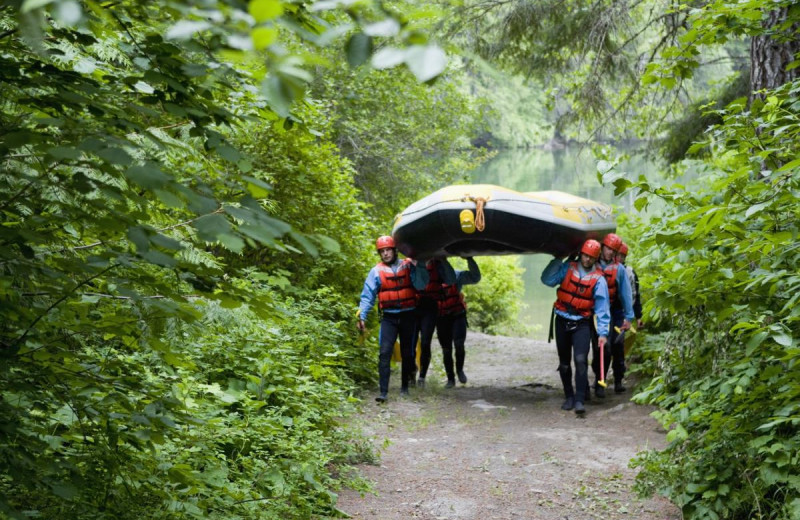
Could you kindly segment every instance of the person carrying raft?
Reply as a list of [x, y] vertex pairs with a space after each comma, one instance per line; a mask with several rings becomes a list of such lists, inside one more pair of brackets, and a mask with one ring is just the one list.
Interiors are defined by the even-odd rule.
[[426, 261], [425, 266], [429, 276], [429, 280], [426, 286], [419, 292], [416, 309], [416, 329], [419, 336], [419, 343], [415, 339], [414, 344], [420, 348], [419, 367], [419, 377], [417, 381], [417, 387], [424, 388], [427, 374], [431, 360], [431, 346], [433, 334], [437, 326], [439, 315], [439, 305], [444, 296], [443, 284], [456, 284], [456, 273], [445, 257], [436, 257]]
[[394, 239], [390, 236], [380, 236], [376, 242], [376, 249], [382, 260], [368, 272], [361, 294], [357, 326], [359, 330], [364, 331], [367, 317], [377, 298], [381, 316], [379, 338], [379, 361], [378, 366], [380, 395], [375, 400], [382, 404], [387, 401], [391, 368], [390, 364], [395, 342], [399, 338], [402, 358], [401, 365], [401, 395], [408, 395], [409, 383], [414, 376], [415, 364], [413, 344], [416, 326], [415, 313], [418, 291], [424, 288], [428, 282], [428, 271], [424, 268], [417, 268], [417, 260], [408, 258], [402, 260], [398, 258]]
[[[454, 388], [456, 375], [460, 383], [466, 384], [468, 379], [464, 371], [465, 358], [466, 354], [465, 344], [468, 325], [467, 320], [467, 307], [462, 290], [464, 285], [478, 283], [481, 279], [481, 273], [478, 265], [472, 257], [466, 257], [468, 269], [455, 271], [446, 259], [442, 261], [446, 264], [448, 271], [453, 274], [447, 277], [453, 279], [452, 283], [442, 283], [442, 297], [439, 303], [439, 315], [437, 323], [437, 336], [442, 349], [443, 361], [447, 377], [445, 388]], [[453, 353], [455, 349], [455, 372], [453, 364]]]
[[[577, 261], [554, 259], [546, 266], [541, 275], [541, 281], [552, 288], [558, 286], [557, 299], [554, 305], [556, 345], [559, 359], [558, 371], [563, 385], [565, 400], [561, 406], [563, 410], [573, 410], [580, 415], [585, 414], [585, 401], [589, 393], [588, 374], [588, 358], [592, 337], [592, 317], [596, 316], [596, 330], [599, 336], [600, 348], [604, 348], [608, 338], [610, 318], [608, 288], [603, 272], [598, 268], [597, 261], [600, 255], [601, 245], [596, 240], [590, 239], [583, 244]], [[575, 367], [575, 385], [573, 389], [571, 361]]]
[[621, 238], [616, 233], [609, 233], [602, 240], [601, 253], [598, 264], [605, 277], [608, 288], [611, 317], [611, 324], [609, 332], [610, 355], [604, 355], [604, 366], [601, 371], [599, 355], [594, 351], [592, 367], [596, 377], [595, 388], [595, 395], [599, 398], [605, 398], [605, 389], [600, 383], [601, 374], [607, 375], [610, 364], [614, 373], [614, 388], [616, 393], [621, 393], [627, 391], [622, 382], [626, 369], [624, 357], [624, 332], [629, 329], [635, 317], [632, 300], [631, 287], [625, 266], [617, 261], [617, 255], [623, 243]]

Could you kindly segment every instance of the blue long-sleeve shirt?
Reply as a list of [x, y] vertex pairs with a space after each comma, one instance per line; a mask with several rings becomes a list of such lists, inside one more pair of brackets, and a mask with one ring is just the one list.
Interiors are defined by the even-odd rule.
[[[593, 288], [594, 312], [596, 319], [596, 328], [598, 335], [608, 337], [610, 318], [609, 296], [607, 283], [604, 277], [599, 277]], [[545, 268], [541, 275], [541, 282], [551, 287], [555, 287], [560, 285], [567, 274], [570, 262], [569, 260], [563, 261], [558, 258], [554, 258]], [[563, 318], [575, 321], [584, 319], [583, 316], [555, 309], [554, 312]], [[590, 273], [585, 270], [581, 264], [577, 262], [579, 272], [582, 278]]]
[[[377, 267], [376, 265], [369, 272], [364, 283], [360, 298], [359, 313], [359, 319], [366, 320], [370, 311], [375, 304], [381, 286], [381, 282]], [[422, 290], [427, 284], [429, 280], [429, 275], [427, 271], [424, 267], [418, 269], [414, 264], [410, 264], [410, 276], [413, 287], [417, 290]], [[406, 312], [414, 309], [413, 307], [400, 309], [384, 309], [383, 312], [388, 313]], [[397, 258], [390, 266], [395, 274], [403, 261]]]
[[[621, 310], [625, 319], [632, 322], [635, 318], [633, 307], [631, 284], [629, 280], [625, 266], [621, 263], [617, 263], [617, 275], [616, 279], [617, 289], [617, 297], [621, 304]], [[601, 269], [605, 269], [609, 264], [603, 263], [601, 259], [599, 263]], [[612, 313], [617, 313], [620, 309], [612, 309]]]

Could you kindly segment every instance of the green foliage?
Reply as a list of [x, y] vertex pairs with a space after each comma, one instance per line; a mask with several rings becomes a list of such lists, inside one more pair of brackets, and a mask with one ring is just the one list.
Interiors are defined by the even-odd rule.
[[351, 161], [356, 171], [355, 182], [363, 199], [371, 206], [370, 213], [374, 219], [375, 233], [384, 234], [389, 232], [395, 216], [411, 203], [443, 186], [465, 178], [466, 173], [485, 158], [485, 153], [470, 147], [469, 138], [478, 134], [479, 117], [472, 103], [462, 91], [458, 74], [445, 74], [429, 87], [415, 82], [414, 77], [399, 70], [373, 72], [366, 76], [363, 71], [340, 68], [331, 72], [314, 85], [311, 96], [324, 101], [324, 106], [333, 123], [331, 137], [343, 155]]
[[[521, 308], [524, 289], [521, 277], [523, 270], [519, 265], [517, 257], [499, 256], [497, 257], [483, 257], [477, 260], [481, 271], [481, 281], [477, 284], [464, 286], [463, 290], [468, 307], [468, 318], [470, 326], [480, 331], [492, 334], [512, 334], [522, 332], [518, 319]], [[464, 269], [467, 267], [459, 265], [460, 261], [454, 259], [452, 263], [455, 269]]]
[[[702, 101], [694, 104], [686, 109], [686, 115], [672, 124], [660, 144], [664, 158], [671, 163], [679, 161], [688, 156], [687, 152], [694, 144], [702, 139], [702, 135], [709, 127], [720, 124], [722, 120], [718, 111], [736, 99], [747, 96], [749, 92], [749, 71], [742, 71], [739, 75], [732, 78], [732, 82], [724, 88], [720, 94], [715, 92]], [[697, 157], [708, 151], [695, 149], [693, 156]], [[710, 110], [709, 106], [713, 106], [714, 110]]]
[[[280, 303], [282, 315], [264, 320], [244, 309], [227, 310], [213, 305], [207, 310], [205, 321], [174, 330], [190, 347], [186, 353], [188, 365], [201, 369], [180, 370], [179, 396], [200, 423], [185, 432], [187, 438], [167, 448], [166, 459], [185, 470], [187, 480], [202, 479], [212, 467], [218, 486], [197, 485], [178, 491], [178, 501], [197, 505], [202, 511], [216, 512], [215, 517], [228, 518], [235, 512], [244, 517], [263, 518], [307, 518], [316, 512], [333, 510], [336, 496], [331, 491], [340, 485], [332, 480], [330, 470], [343, 464], [373, 459], [374, 455], [366, 444], [353, 441], [340, 422], [340, 417], [356, 402], [351, 393], [352, 381], [347, 374], [354, 368], [366, 366], [364, 357], [350, 345], [348, 306], [337, 302], [338, 295], [322, 287], [314, 296], [295, 303], [288, 299]], [[265, 293], [275, 293], [270, 287], [264, 287]], [[195, 447], [187, 452], [186, 445]]]
[[[17, 518], [299, 518], [335, 513], [335, 490], [349, 479], [345, 465], [375, 456], [341, 420], [351, 409], [356, 385], [374, 379], [372, 349], [357, 345], [352, 321], [353, 291], [371, 247], [360, 247], [369, 226], [353, 185], [354, 172], [329, 137], [330, 123], [317, 103], [296, 104], [311, 77], [301, 66], [320, 58], [312, 53], [287, 54], [285, 40], [315, 42], [334, 29], [296, 3], [256, 0], [252, 2], [158, 3], [23, 2], [0, 7], [0, 221], [0, 358], [0, 515]], [[434, 73], [424, 56], [405, 63], [427, 77]], [[255, 47], [264, 64], [254, 65], [249, 48]]]
[[[483, 57], [513, 72], [543, 85], [547, 89], [548, 105], [556, 117], [556, 138], [567, 134], [567, 125], [571, 123], [573, 131], [581, 131], [585, 122], [606, 123], [609, 112], [616, 110], [622, 100], [639, 102], [635, 81], [642, 54], [641, 41], [658, 34], [659, 25], [650, 23], [647, 15], [652, 6], [648, 3], [561, 1], [532, 2], [525, 0], [502, 2], [472, 0], [464, 3], [453, 23], [460, 38]], [[627, 137], [627, 129], [620, 128], [620, 135]]]
[[[446, 68], [448, 60], [443, 50], [429, 38], [431, 24], [442, 14], [441, 10], [432, 5], [406, 1], [389, 3], [370, 2], [332, 1], [323, 0], [313, 4], [310, 9], [317, 11], [343, 7], [344, 12], [348, 18], [356, 22], [356, 30], [349, 34], [344, 50], [347, 61], [354, 69], [368, 62], [376, 69], [381, 70], [394, 68], [401, 65], [413, 75], [418, 82], [427, 82], [435, 80]], [[349, 28], [350, 24], [342, 26]]]
[[[135, 518], [150, 507], [166, 507], [172, 498], [159, 490], [161, 502], [144, 500], [135, 508], [134, 484], [149, 479], [157, 470], [153, 452], [194, 421], [172, 391], [172, 378], [162, 375], [185, 363], [179, 346], [165, 340], [164, 331], [169, 320], [192, 322], [203, 316], [195, 302], [215, 300], [232, 307], [254, 297], [247, 289], [230, 284], [224, 265], [204, 251], [211, 243], [235, 252], [255, 240], [247, 235], [248, 225], [279, 239], [289, 227], [271, 218], [251, 195], [234, 161], [236, 152], [219, 132], [219, 125], [232, 124], [238, 119], [214, 99], [215, 94], [243, 87], [247, 80], [223, 63], [196, 64], [199, 53], [163, 39], [161, 34], [172, 17], [148, 18], [154, 13], [137, 5], [118, 5], [108, 11], [98, 7], [82, 27], [69, 28], [52, 19], [36, 18], [21, 26], [3, 9], [2, 89], [4, 93], [0, 136], [2, 211], [2, 349], [1, 387], [4, 428], [0, 429], [2, 509], [56, 517], [97, 518], [106, 510], [109, 517]], [[252, 299], [254, 311], [266, 314], [272, 308], [270, 298]], [[168, 489], [170, 480], [154, 480], [153, 488]], [[33, 30], [43, 30], [47, 37], [36, 39]]]
[[772, 92], [748, 108], [743, 100], [734, 101], [718, 114], [722, 120], [697, 147], [706, 147], [712, 152], [701, 181], [690, 186], [659, 186], [641, 177], [639, 181], [614, 180], [618, 191], [631, 190], [638, 194], [637, 208], [658, 197], [667, 203], [665, 212], [632, 232], [641, 239], [636, 266], [648, 295], [644, 311], [665, 331], [657, 373], [636, 399], [660, 406], [659, 419], [669, 429], [667, 449], [638, 457], [640, 491], [662, 493], [680, 505], [687, 518], [740, 518], [793, 519], [800, 513], [800, 475], [797, 454], [800, 450], [800, 382], [797, 364], [800, 332], [798, 256], [800, 172], [798, 141], [800, 134], [800, 82], [796, 81]]
[[[350, 308], [324, 287], [304, 303], [274, 302], [283, 312], [272, 317], [259, 316], [247, 308], [227, 309], [214, 302], [196, 301], [196, 308], [204, 316], [191, 324], [179, 319], [167, 319], [158, 340], [169, 346], [168, 364], [153, 350], [127, 347], [110, 334], [80, 355], [85, 383], [79, 386], [66, 366], [48, 395], [39, 392], [36, 403], [28, 401], [37, 377], [53, 370], [42, 362], [24, 365], [38, 372], [15, 375], [28, 381], [27, 388], [17, 381], [16, 390], [4, 392], [4, 418], [17, 417], [15, 432], [19, 437], [30, 428], [41, 432], [35, 445], [19, 442], [1, 449], [2, 459], [27, 468], [26, 473], [2, 480], [5, 507], [40, 512], [48, 518], [173, 518], [179, 516], [202, 518], [307, 518], [315, 511], [333, 511], [335, 501], [330, 469], [375, 457], [365, 444], [354, 441], [338, 420], [354, 402], [350, 374], [366, 366], [364, 355], [350, 345], [346, 317]], [[273, 299], [276, 291], [266, 285], [254, 294]], [[54, 408], [47, 414], [42, 407], [52, 400]]]
[[270, 186], [270, 209], [298, 233], [297, 237], [317, 250], [318, 255], [298, 255], [295, 248], [256, 247], [232, 261], [242, 265], [259, 265], [263, 269], [281, 268], [293, 285], [310, 288], [323, 284], [334, 287], [342, 294], [359, 293], [363, 279], [362, 266], [367, 266], [374, 258], [368, 244], [372, 243], [374, 234], [367, 218], [367, 207], [357, 199], [358, 193], [354, 185], [355, 172], [350, 163], [330, 140], [331, 122], [324, 114], [325, 108], [309, 101], [296, 108], [294, 117], [305, 124], [294, 124], [287, 131], [283, 121], [274, 121], [271, 125], [242, 127], [235, 135], [241, 149], [247, 153], [252, 169], [250, 176]]
[[[584, 0], [548, 1], [513, 0], [506, 2], [487, 0], [470, 0], [459, 4], [449, 24], [458, 41], [504, 69], [523, 76], [530, 84], [543, 86], [556, 139], [633, 141], [641, 139], [651, 142], [669, 133], [679, 142], [686, 134], [672, 128], [675, 122], [692, 127], [701, 124], [691, 115], [697, 115], [695, 109], [721, 81], [725, 84], [748, 68], [748, 44], [743, 37], [762, 23], [765, 11], [761, 2], [707, 2], [700, 6], [693, 4], [669, 5], [658, 2], [588, 2]], [[778, 10], [790, 2], [775, 2], [768, 5]], [[680, 150], [680, 143], [667, 143], [673, 152]]]
[[464, 89], [468, 89], [472, 96], [485, 100], [480, 110], [483, 121], [483, 133], [476, 138], [481, 146], [492, 148], [525, 148], [535, 146], [547, 141], [551, 137], [552, 131], [550, 119], [545, 111], [546, 97], [542, 86], [517, 76], [510, 77], [507, 73], [501, 72], [486, 61], [477, 57], [465, 61]]

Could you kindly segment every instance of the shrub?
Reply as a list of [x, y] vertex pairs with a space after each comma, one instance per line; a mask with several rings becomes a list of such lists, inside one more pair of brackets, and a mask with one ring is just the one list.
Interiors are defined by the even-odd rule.
[[[468, 306], [468, 318], [470, 326], [480, 331], [492, 334], [511, 334], [524, 328], [518, 321], [524, 289], [521, 276], [523, 272], [516, 257], [504, 256], [502, 257], [484, 257], [477, 260], [483, 277], [478, 284], [464, 286], [463, 290]], [[456, 269], [465, 269], [465, 263], [455, 260], [451, 262]]]

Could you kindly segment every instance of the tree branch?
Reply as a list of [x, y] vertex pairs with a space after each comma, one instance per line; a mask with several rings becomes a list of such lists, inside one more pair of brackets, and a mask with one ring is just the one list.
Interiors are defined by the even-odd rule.
[[20, 197], [33, 186], [33, 182], [30, 182], [26, 185], [19, 191], [8, 199], [0, 206], [0, 211], [6, 208], [18, 198]]
[[[161, 232], [170, 230], [187, 225], [201, 218], [210, 215], [223, 213], [223, 208], [219, 208], [216, 210], [206, 214], [162, 228], [156, 230], [157, 232]], [[93, 248], [105, 244], [105, 241], [98, 241], [93, 243], [80, 246], [63, 248], [59, 250], [50, 252], [50, 254], [61, 253], [68, 251], [76, 251]]]
[[22, 342], [37, 323], [52, 310], [63, 302], [78, 289], [111, 270], [117, 267], [120, 264], [112, 264], [112, 265], [82, 281], [66, 293], [60, 298], [54, 302], [28, 326], [21, 336], [11, 344], [11, 347], [16, 346]]
[[2, 39], [14, 34], [20, 30], [17, 28], [13, 28], [15, 29], [10, 29], [0, 33], [0, 39]]

